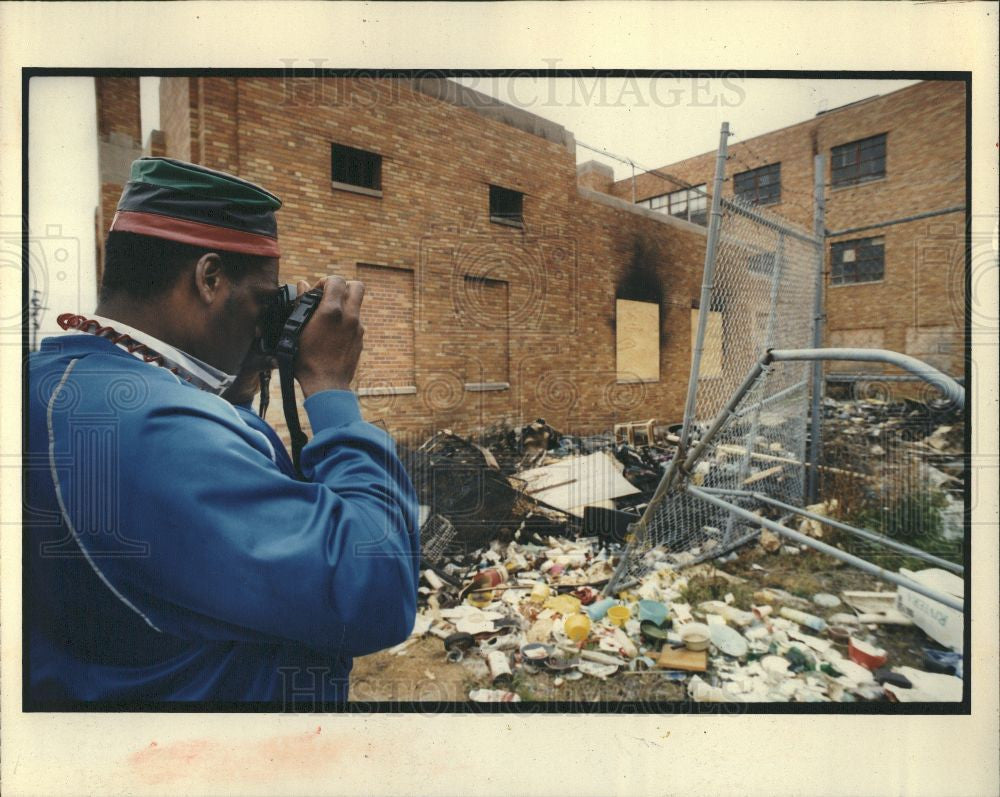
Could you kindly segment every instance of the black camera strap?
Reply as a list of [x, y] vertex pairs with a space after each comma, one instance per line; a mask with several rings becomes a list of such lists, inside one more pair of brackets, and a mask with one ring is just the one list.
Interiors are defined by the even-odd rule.
[[[292, 448], [292, 459], [298, 478], [303, 479], [300, 463], [301, 451], [308, 440], [299, 422], [294, 385], [294, 364], [299, 345], [300, 333], [322, 299], [322, 291], [314, 290], [302, 295], [289, 316], [283, 327], [275, 349], [275, 355], [278, 365], [284, 413], [290, 436]], [[265, 409], [267, 402], [262, 402]]]

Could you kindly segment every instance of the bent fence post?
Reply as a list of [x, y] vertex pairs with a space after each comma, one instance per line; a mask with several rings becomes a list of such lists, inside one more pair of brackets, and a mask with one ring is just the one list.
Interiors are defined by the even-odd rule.
[[933, 589], [853, 555], [803, 534], [774, 521], [764, 518], [693, 486], [688, 485], [686, 489], [688, 493], [739, 516], [753, 524], [763, 526], [785, 537], [841, 560], [863, 571], [911, 590], [960, 612], [964, 612], [964, 601]]

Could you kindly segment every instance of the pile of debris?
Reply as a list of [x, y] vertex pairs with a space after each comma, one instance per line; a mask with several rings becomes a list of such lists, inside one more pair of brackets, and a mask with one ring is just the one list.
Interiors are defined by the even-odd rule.
[[[645, 554], [646, 575], [614, 595], [603, 594], [624, 550], [628, 520], [638, 517], [672, 455], [672, 430], [648, 423], [645, 445], [626, 433], [584, 438], [562, 436], [540, 419], [522, 429], [501, 429], [475, 443], [443, 431], [404, 456], [423, 504], [421, 607], [412, 637], [393, 651], [404, 656], [411, 644], [428, 635], [441, 639], [442, 665], [464, 667], [479, 686], [468, 694], [473, 701], [519, 701], [517, 689], [524, 678], [548, 678], [550, 691], [573, 680], [641, 674], [682, 688], [695, 701], [755, 702], [952, 701], [962, 699], [961, 613], [951, 613], [946, 636], [934, 631], [937, 615], [924, 625], [927, 601], [912, 601], [909, 591], [818, 593], [810, 599], [774, 588], [752, 590], [744, 580], [707, 565], [678, 570], [677, 553], [657, 546]], [[943, 647], [925, 649], [921, 667], [887, 666], [889, 656], [874, 633], [888, 623], [908, 625], [915, 622]], [[688, 586], [701, 567], [740, 586], [717, 600], [687, 601]], [[905, 574], [960, 596], [964, 589], [961, 579], [939, 570]], [[836, 509], [836, 501], [812, 508], [826, 515]], [[781, 553], [799, 553], [797, 546], [781, 546]]]
[[[595, 538], [548, 538], [542, 543], [494, 543], [482, 553], [480, 565], [461, 578], [454, 567], [447, 582], [432, 569], [424, 571], [423, 602], [413, 637], [395, 650], [400, 653], [427, 633], [442, 639], [441, 656], [453, 665], [464, 666], [482, 686], [469, 692], [471, 701], [518, 701], [514, 680], [529, 676], [549, 676], [552, 688], [585, 677], [607, 679], [618, 674], [643, 673], [670, 682], [685, 682], [688, 697], [696, 701], [752, 702], [957, 701], [962, 699], [962, 654], [942, 649], [926, 648], [923, 669], [906, 666], [887, 668], [888, 652], [880, 647], [874, 631], [886, 623], [911, 624], [906, 601], [897, 593], [851, 591], [815, 594], [810, 601], [773, 587], [748, 593], [744, 580], [712, 568], [712, 574], [731, 580], [750, 601], [741, 606], [732, 594], [691, 605], [684, 598], [692, 571], [678, 572], [667, 566], [654, 571], [631, 590], [605, 597], [600, 590], [612, 573], [612, 558]], [[960, 592], [962, 580], [937, 569], [909, 575]], [[961, 613], [949, 618], [951, 641], [961, 647]]]
[[931, 516], [945, 541], [958, 541], [963, 535], [965, 472], [965, 427], [962, 411], [950, 406], [939, 406], [909, 399], [890, 401], [875, 398], [844, 400], [826, 398], [823, 405], [821, 482], [823, 494], [839, 496], [842, 511], [847, 517], [863, 518], [877, 530], [891, 532], [893, 526], [927, 523], [926, 514]]

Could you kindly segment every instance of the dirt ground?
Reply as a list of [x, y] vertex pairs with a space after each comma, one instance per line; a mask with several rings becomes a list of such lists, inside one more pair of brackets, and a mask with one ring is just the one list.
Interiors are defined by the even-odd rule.
[[[428, 634], [398, 654], [386, 651], [357, 659], [351, 678], [351, 701], [374, 701], [466, 702], [471, 689], [493, 689], [483, 658], [471, 653], [460, 663], [449, 663], [441, 639]], [[738, 584], [720, 577], [694, 576], [684, 596], [692, 606], [704, 600], [722, 599], [726, 593], [734, 593], [736, 606], [748, 608], [754, 591], [773, 586], [807, 599], [820, 591], [839, 595], [843, 590], [894, 591], [894, 586], [848, 566], [827, 555], [809, 549], [799, 555], [769, 554], [755, 543], [741, 549], [734, 560], [713, 566], [725, 573], [746, 580]], [[658, 670], [632, 673], [623, 670], [604, 680], [586, 675], [575, 680], [557, 680], [557, 675], [543, 670], [529, 675], [515, 666], [512, 690], [524, 701], [618, 702], [685, 701], [687, 677], [679, 681], [670, 680], [674, 675]], [[865, 628], [889, 654], [888, 667], [909, 666], [922, 669], [922, 648], [938, 646], [917, 627], [884, 624]], [[824, 616], [851, 610], [844, 604], [834, 609], [815, 608], [813, 613]], [[712, 666], [701, 678], [712, 679]], [[838, 648], [846, 656], [846, 644]]]

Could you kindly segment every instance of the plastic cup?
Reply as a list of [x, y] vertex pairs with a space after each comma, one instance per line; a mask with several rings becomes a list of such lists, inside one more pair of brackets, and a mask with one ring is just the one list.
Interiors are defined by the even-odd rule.
[[644, 620], [649, 620], [660, 626], [666, 618], [668, 609], [662, 602], [644, 599], [638, 602], [638, 614], [640, 622]]
[[615, 626], [622, 627], [631, 615], [631, 611], [627, 606], [616, 605], [610, 607], [607, 611], [607, 616]]
[[566, 617], [564, 621], [564, 630], [567, 636], [574, 642], [580, 642], [586, 639], [589, 635], [591, 628], [591, 622], [589, 616], [583, 613], [575, 613]]
[[605, 616], [609, 608], [615, 605], [617, 601], [613, 598], [605, 598], [588, 606], [585, 610], [593, 621], [599, 621]]

